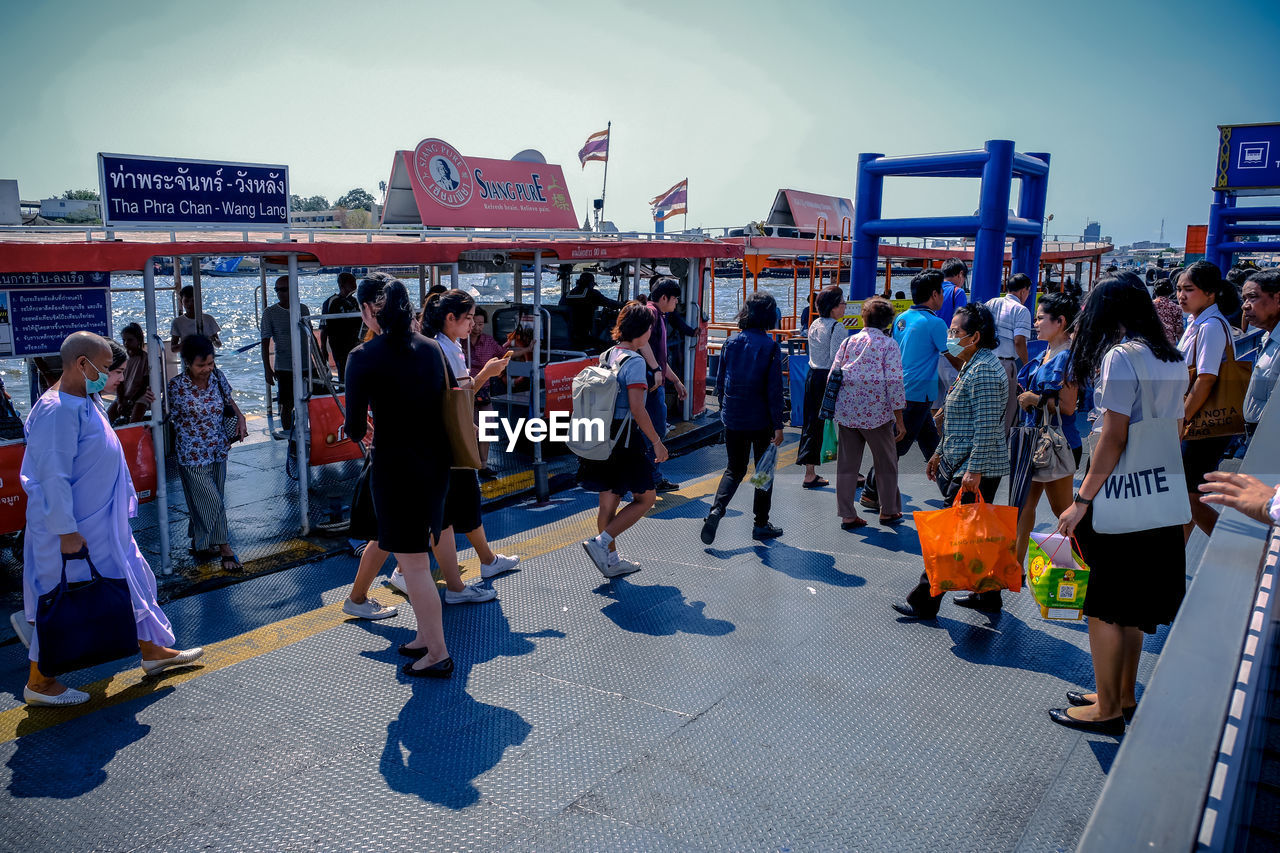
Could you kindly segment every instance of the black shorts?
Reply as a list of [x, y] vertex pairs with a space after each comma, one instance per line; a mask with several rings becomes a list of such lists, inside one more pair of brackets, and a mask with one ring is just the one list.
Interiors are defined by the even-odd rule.
[[1217, 470], [1233, 437], [1214, 437], [1183, 441], [1181, 445], [1187, 493], [1197, 493], [1199, 485], [1204, 484], [1207, 473]]
[[464, 534], [475, 530], [482, 525], [481, 514], [481, 505], [482, 497], [476, 471], [471, 469], [450, 469], [449, 485], [444, 507], [444, 528], [453, 527], [456, 533]]
[[[655, 484], [653, 469], [646, 456], [646, 441], [642, 433], [632, 420], [627, 430], [619, 439], [608, 460], [601, 461], [597, 460], [580, 459], [577, 480], [584, 490], [597, 493], [609, 491], [619, 496], [630, 493], [634, 496], [653, 490]], [[610, 426], [610, 435], [615, 434], [621, 425], [621, 421], [614, 421]]]

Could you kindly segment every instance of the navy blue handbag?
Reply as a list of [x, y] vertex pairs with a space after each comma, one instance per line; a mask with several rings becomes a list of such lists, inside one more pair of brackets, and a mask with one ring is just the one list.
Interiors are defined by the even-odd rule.
[[[43, 675], [54, 676], [139, 654], [136, 621], [127, 580], [102, 577], [90, 559], [86, 548], [75, 554], [63, 554], [61, 581], [57, 587], [39, 598], [36, 621], [39, 650], [38, 666]], [[82, 559], [89, 565], [91, 579], [81, 582], [67, 583], [67, 562]]]

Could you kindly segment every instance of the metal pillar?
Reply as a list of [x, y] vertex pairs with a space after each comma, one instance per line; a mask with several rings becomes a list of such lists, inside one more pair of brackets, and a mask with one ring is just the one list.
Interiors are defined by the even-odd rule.
[[419, 283], [420, 299], [419, 304], [420, 308], [425, 305], [428, 288], [427, 281], [426, 265], [419, 265]]
[[197, 256], [192, 256], [192, 277], [194, 316], [196, 334], [205, 335], [203, 319], [202, 285], [200, 268], [201, 258]]
[[288, 279], [290, 296], [289, 323], [292, 331], [290, 343], [294, 384], [293, 390], [295, 454], [298, 477], [299, 506], [302, 536], [310, 533], [309, 513], [309, 478], [307, 450], [309, 435], [307, 413], [303, 398], [310, 352], [309, 344], [306, 351], [308, 362], [304, 362], [302, 336], [310, 333], [302, 321], [297, 275], [297, 254], [289, 254], [288, 259]]
[[849, 298], [862, 300], [875, 294], [876, 272], [879, 238], [865, 233], [864, 226], [870, 221], [880, 219], [882, 214], [883, 177], [868, 170], [866, 164], [884, 155], [873, 153], [862, 153], [858, 159], [858, 174], [855, 195], [855, 220], [854, 224]]
[[978, 230], [975, 240], [971, 295], [971, 301], [983, 302], [1000, 295], [1013, 166], [1014, 144], [1011, 140], [991, 140], [986, 143], [987, 160], [982, 171], [981, 181]]
[[513, 286], [514, 304], [518, 305], [523, 304], [523, 274], [522, 263], [517, 260], [513, 262]]
[[450, 273], [451, 289], [459, 289], [459, 264], [455, 262], [450, 266]]
[[171, 575], [173, 570], [170, 552], [167, 483], [165, 465], [165, 436], [163, 412], [165, 348], [168, 344], [159, 336], [156, 302], [154, 270], [154, 258], [149, 258], [144, 266], [143, 275], [146, 332], [148, 345], [148, 359], [150, 366], [149, 387], [156, 400], [151, 409], [149, 420], [152, 435], [157, 477], [155, 500], [157, 507], [158, 541], [161, 575]]
[[[533, 331], [532, 351], [533, 355], [530, 382], [530, 418], [541, 417], [541, 375], [540, 344], [543, 336], [541, 299], [542, 295], [542, 251], [537, 249], [534, 254]], [[535, 498], [538, 504], [544, 504], [549, 498], [549, 483], [546, 470], [546, 464], [542, 456], [542, 442], [533, 442]]]
[[[685, 323], [695, 330], [700, 330], [701, 321], [700, 306], [703, 298], [708, 264], [704, 265], [701, 259], [689, 258], [688, 263], [688, 273], [686, 279]], [[693, 417], [693, 381], [698, 340], [697, 336], [684, 341], [682, 364], [682, 380], [688, 392], [681, 406], [682, 418], [687, 421]]]
[[[1032, 280], [1032, 289], [1028, 299], [1029, 306], [1034, 306], [1040, 282], [1041, 262], [1043, 247], [1043, 224], [1034, 235], [1015, 237], [1013, 256], [1013, 271], [1027, 274]], [[1043, 175], [1022, 174], [1018, 213], [1019, 217], [1043, 223], [1047, 201], [1048, 172]], [[1041, 152], [1028, 152], [1027, 156], [1037, 158], [1049, 166], [1050, 154]]]

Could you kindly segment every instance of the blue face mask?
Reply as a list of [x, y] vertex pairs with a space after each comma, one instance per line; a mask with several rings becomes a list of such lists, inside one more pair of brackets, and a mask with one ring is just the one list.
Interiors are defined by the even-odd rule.
[[947, 342], [947, 348], [949, 353], [954, 357], [960, 357], [967, 348], [967, 345], [961, 344], [957, 338], [949, 338]]
[[105, 388], [108, 381], [108, 373], [101, 370], [95, 365], [93, 366], [98, 375], [96, 379], [89, 380], [86, 373], [85, 386], [87, 394], [100, 394]]

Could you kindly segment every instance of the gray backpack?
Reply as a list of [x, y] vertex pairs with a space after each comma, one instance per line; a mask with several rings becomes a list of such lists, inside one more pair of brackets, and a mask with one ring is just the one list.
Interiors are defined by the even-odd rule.
[[622, 366], [632, 357], [642, 357], [636, 352], [620, 358], [611, 368], [607, 362], [616, 347], [601, 354], [598, 364], [583, 368], [574, 378], [572, 384], [572, 421], [588, 420], [604, 422], [603, 438], [589, 429], [572, 428], [567, 446], [577, 457], [597, 461], [608, 460], [615, 446], [630, 425], [632, 416], [629, 408], [616, 434], [609, 435], [620, 386], [617, 377]]

